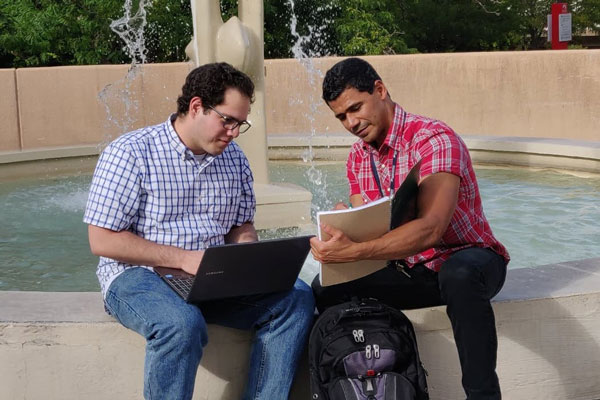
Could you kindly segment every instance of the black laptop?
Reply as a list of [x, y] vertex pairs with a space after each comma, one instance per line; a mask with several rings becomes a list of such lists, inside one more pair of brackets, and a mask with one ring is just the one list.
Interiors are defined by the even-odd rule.
[[293, 287], [310, 249], [309, 239], [313, 236], [302, 236], [290, 238], [275, 239], [244, 243], [215, 246], [206, 249], [200, 264], [197, 275], [193, 276], [181, 270], [161, 267], [154, 267], [155, 272], [188, 303], [197, 303], [224, 298], [258, 294], [263, 294], [288, 290]]

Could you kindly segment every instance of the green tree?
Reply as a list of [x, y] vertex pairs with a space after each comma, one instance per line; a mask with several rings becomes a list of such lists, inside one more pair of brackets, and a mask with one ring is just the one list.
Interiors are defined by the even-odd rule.
[[[288, 58], [299, 52], [307, 56], [393, 54], [420, 52], [473, 51], [516, 49], [538, 49], [548, 47], [545, 36], [546, 16], [550, 11], [552, 0], [264, 0], [265, 30], [265, 58]], [[109, 24], [123, 15], [125, 0], [0, 0], [0, 67], [13, 67], [107, 63], [114, 64], [131, 62], [122, 41], [111, 29]], [[190, 0], [146, 0], [147, 21], [144, 32], [146, 62], [169, 62], [186, 60], [185, 48], [193, 35]], [[574, 0], [569, 3], [575, 34], [587, 28], [600, 33], [600, 0]], [[220, 0], [224, 20], [237, 13], [237, 0]], [[142, 0], [133, 0], [134, 11]]]
[[416, 51], [408, 47], [404, 39], [404, 32], [402, 28], [402, 13], [401, 2], [393, 0], [337, 0], [335, 4], [339, 10], [339, 15], [335, 21], [335, 39], [339, 44], [342, 55], [367, 55], [390, 54], [411, 53]]
[[124, 59], [116, 36], [110, 34], [109, 21], [119, 14], [118, 0], [2, 0], [0, 4], [0, 47], [3, 53], [1, 57], [3, 63], [9, 62], [15, 67], [30, 66], [82, 64], [117, 63]]
[[[265, 58], [287, 58], [294, 57], [293, 50], [294, 45], [298, 45], [304, 53], [310, 56], [320, 56], [336, 54], [340, 51], [334, 36], [334, 20], [339, 12], [334, 6], [334, 0], [264, 0], [264, 38]], [[237, 15], [237, 0], [222, 0], [221, 5], [224, 22], [233, 15]]]
[[600, 0], [574, 0], [569, 3], [570, 11], [573, 15], [573, 30], [578, 33], [582, 33], [586, 30], [590, 30], [597, 33], [600, 33]]
[[402, 3], [403, 15], [402, 19], [408, 45], [416, 48], [421, 52], [444, 52], [467, 51], [498, 50], [513, 48], [518, 38], [513, 33], [517, 25], [514, 15], [510, 13], [498, 12], [499, 6], [496, 1], [491, 0], [495, 8], [487, 8], [471, 0], [404, 0]]
[[[87, 64], [117, 64], [130, 62], [130, 57], [124, 49], [125, 44], [110, 27], [111, 22], [123, 16], [124, 0], [0, 0], [0, 67], [18, 67]], [[184, 49], [191, 37], [191, 13], [189, 0], [153, 0], [147, 7], [147, 24], [145, 28], [145, 42], [148, 62], [160, 62], [181, 61], [186, 58]], [[132, 6], [135, 12], [139, 5], [139, 1], [134, 1]]]
[[145, 42], [147, 49], [147, 62], [163, 62], [184, 61], [188, 58], [185, 53], [185, 48], [190, 41], [193, 33], [193, 27], [191, 9], [191, 5], [189, 0], [152, 0], [151, 6], [148, 11], [147, 18], [148, 23], [145, 32]]
[[[500, 16], [509, 16], [517, 23], [510, 32], [513, 38], [517, 38], [514, 47], [524, 49], [541, 49], [549, 47], [546, 36], [547, 15], [551, 13], [551, 5], [556, 1], [548, 0], [474, 0], [478, 5], [487, 11]], [[589, 29], [596, 32], [600, 32], [600, 0], [576, 0], [566, 1], [573, 18], [573, 33], [577, 34]]]
[[555, 1], [549, 0], [504, 0], [505, 9], [499, 11], [502, 13], [510, 13], [516, 16], [518, 23], [517, 33], [520, 39], [520, 48], [525, 49], [542, 49], [548, 47], [545, 35], [545, 31], [547, 23], [547, 15], [551, 13], [551, 4]]

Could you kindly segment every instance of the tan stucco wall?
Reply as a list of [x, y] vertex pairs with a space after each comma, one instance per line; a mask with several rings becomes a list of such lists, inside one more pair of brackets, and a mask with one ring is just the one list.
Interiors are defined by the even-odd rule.
[[176, 64], [157, 64], [145, 66], [142, 72], [133, 76], [129, 81], [125, 80], [129, 67], [125, 65], [112, 65], [69, 67], [29, 68], [16, 70], [17, 78], [19, 113], [21, 124], [20, 134], [23, 144], [23, 150], [65, 146], [94, 145], [108, 141], [124, 131], [164, 121], [169, 112], [175, 111], [174, 105], [179, 88], [188, 71], [188, 65], [183, 63]]
[[[600, 140], [600, 50], [569, 50], [564, 51], [508, 52], [381, 56], [366, 57], [379, 72], [395, 100], [408, 110], [444, 120], [462, 134], [558, 138], [595, 141]], [[190, 65], [186, 63], [146, 64], [142, 72], [126, 85], [127, 65], [35, 68], [17, 69], [15, 94], [15, 70], [0, 70], [0, 90], [8, 95], [0, 98], [0, 115], [5, 122], [0, 133], [0, 152], [15, 151], [32, 149], [103, 144], [124, 131], [163, 121], [169, 113], [175, 110], [175, 102]], [[267, 133], [271, 136], [294, 133], [338, 133], [344, 131], [320, 98], [322, 75], [338, 58], [314, 59], [309, 69], [296, 60], [267, 60], [265, 64]], [[111, 120], [99, 95], [104, 89], [107, 94]], [[124, 98], [130, 95], [134, 98], [128, 109]]]
[[20, 151], [20, 146], [19, 129], [17, 107], [17, 99], [15, 69], [0, 69], [0, 122], [0, 151]]
[[104, 108], [96, 99], [103, 87], [119, 79], [127, 70], [126, 66], [87, 66], [83, 67], [58, 67], [17, 69], [19, 109], [21, 124], [21, 136], [24, 150], [36, 148], [66, 146], [82, 144], [96, 144], [102, 141], [102, 127], [107, 124]]
[[[381, 56], [363, 57], [373, 64], [387, 86], [394, 100], [410, 111], [443, 120], [461, 134], [562, 138], [600, 141], [600, 50], [570, 50], [562, 51], [505, 52]], [[322, 77], [330, 66], [340, 59], [324, 58], [312, 62], [316, 84], [311, 91], [306, 84], [308, 80], [307, 68], [294, 61], [282, 60], [267, 61], [267, 99], [268, 133], [273, 134], [309, 132], [313, 129], [318, 133], [344, 131], [322, 102], [320, 88]], [[316, 108], [315, 121], [311, 124], [305, 113], [312, 107]]]

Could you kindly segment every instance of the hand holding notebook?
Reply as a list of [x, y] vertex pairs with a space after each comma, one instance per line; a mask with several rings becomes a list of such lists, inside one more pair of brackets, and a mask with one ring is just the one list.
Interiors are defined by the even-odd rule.
[[[420, 167], [419, 161], [411, 170], [393, 197], [387, 196], [367, 204], [355, 208], [327, 211], [317, 213], [318, 236], [320, 240], [327, 241], [331, 236], [322, 229], [322, 225], [328, 225], [340, 230], [351, 240], [355, 242], [362, 242], [375, 239], [416, 217], [416, 202], [417, 198]], [[320, 265], [320, 280], [322, 287], [346, 282], [363, 277], [383, 268], [387, 265], [388, 260], [359, 260], [345, 263], [326, 263]]]

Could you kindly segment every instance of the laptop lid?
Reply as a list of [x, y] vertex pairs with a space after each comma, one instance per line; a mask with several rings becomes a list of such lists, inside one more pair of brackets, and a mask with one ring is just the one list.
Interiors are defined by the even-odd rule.
[[[188, 303], [196, 303], [224, 298], [269, 293], [288, 290], [292, 288], [298, 276], [310, 249], [310, 235], [290, 238], [264, 240], [255, 242], [219, 245], [207, 248], [205, 252], [187, 297], [181, 294]], [[170, 284], [169, 279], [165, 279], [166, 274], [179, 277], [183, 274], [188, 275], [182, 271], [168, 268], [155, 268], [156, 272]]]

